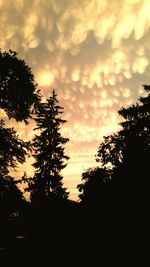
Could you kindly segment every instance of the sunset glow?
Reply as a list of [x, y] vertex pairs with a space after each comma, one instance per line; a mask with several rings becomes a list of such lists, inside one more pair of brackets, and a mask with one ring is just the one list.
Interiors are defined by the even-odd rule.
[[[70, 192], [73, 192], [70, 198], [76, 199], [77, 190], [75, 189], [77, 185], [81, 180], [81, 174], [89, 167], [96, 165], [95, 159], [95, 155], [102, 140], [103, 136], [118, 130], [118, 125], [120, 118], [117, 112], [121, 107], [130, 105], [136, 101], [142, 93], [142, 84], [150, 84], [150, 6], [150, 0], [112, 0], [111, 2], [107, 0], [84, 0], [80, 1], [76, 0], [69, 1], [43, 0], [22, 1], [18, 0], [7, 1], [0, 0], [0, 19], [1, 31], [0, 36], [0, 47], [2, 51], [6, 51], [10, 49], [19, 52], [19, 56], [24, 59], [31, 68], [40, 89], [45, 99], [49, 97], [53, 88], [55, 88], [59, 101], [60, 105], [64, 107], [64, 112], [63, 117], [68, 122], [62, 127], [62, 132], [64, 136], [69, 138], [70, 140], [66, 147], [66, 152], [70, 157], [68, 165], [64, 171], [64, 183], [66, 187], [71, 188]], [[21, 123], [16, 124], [14, 121], [8, 121], [7, 124], [16, 128], [21, 138], [29, 140], [33, 137], [33, 131], [34, 125], [32, 121], [28, 126]], [[20, 173], [25, 170], [31, 174], [31, 162], [27, 161], [26, 165], [20, 167], [15, 176], [19, 177]]]
[[42, 71], [37, 75], [37, 79], [38, 85], [42, 87], [51, 86], [54, 80], [54, 78], [53, 74], [49, 71], [42, 72]]

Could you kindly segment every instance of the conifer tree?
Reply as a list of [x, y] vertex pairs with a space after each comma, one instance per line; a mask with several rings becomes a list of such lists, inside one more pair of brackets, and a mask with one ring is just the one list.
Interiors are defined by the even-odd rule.
[[52, 95], [45, 103], [41, 102], [36, 112], [36, 116], [35, 120], [37, 125], [35, 129], [39, 131], [39, 134], [36, 134], [33, 140], [33, 145], [35, 162], [33, 165], [35, 168], [35, 174], [33, 178], [32, 182], [30, 186], [31, 192], [31, 199], [36, 200], [49, 199], [52, 195], [60, 198], [67, 198], [68, 194], [63, 186], [61, 171], [63, 169], [67, 166], [66, 161], [70, 158], [64, 154], [64, 145], [70, 140], [61, 136], [60, 130], [60, 126], [67, 121], [60, 117], [63, 112], [63, 108], [58, 105], [57, 95], [53, 89]]

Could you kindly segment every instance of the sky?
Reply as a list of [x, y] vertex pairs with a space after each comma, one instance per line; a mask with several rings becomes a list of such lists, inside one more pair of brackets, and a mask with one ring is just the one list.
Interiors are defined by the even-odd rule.
[[[61, 131], [64, 137], [68, 137], [70, 140], [66, 146], [65, 151], [70, 158], [67, 167], [63, 170], [64, 180], [64, 184], [70, 192], [70, 199], [77, 199], [78, 192], [76, 187], [81, 181], [81, 175], [87, 168], [96, 166], [95, 157], [99, 146], [103, 139], [103, 136], [108, 135], [118, 130], [118, 124], [121, 119], [117, 112], [122, 107], [126, 107], [136, 102], [140, 96], [144, 95], [142, 84], [150, 84], [150, 0], [37, 0], [0, 0], [0, 47], [3, 51], [14, 50], [19, 53], [19, 57], [24, 59], [31, 68], [39, 89], [41, 89], [44, 99], [48, 99], [54, 87], [58, 96], [59, 104], [64, 107], [64, 111], [63, 118], [67, 120]], [[33, 136], [33, 131], [34, 123], [32, 122], [27, 126], [22, 123], [16, 123], [12, 120], [6, 123], [16, 128], [21, 138], [25, 140], [31, 140]], [[31, 157], [26, 163], [15, 172], [15, 176], [19, 177], [21, 172], [25, 170], [30, 176], [33, 171], [31, 164], [33, 160]]]

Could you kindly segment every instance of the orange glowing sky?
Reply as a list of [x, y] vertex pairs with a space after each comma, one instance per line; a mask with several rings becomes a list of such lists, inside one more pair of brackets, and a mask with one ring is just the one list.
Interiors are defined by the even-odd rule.
[[[23, 58], [31, 68], [39, 87], [42, 91], [44, 98], [48, 98], [53, 88], [55, 88], [58, 95], [59, 102], [64, 108], [64, 118], [68, 121], [64, 126], [62, 130], [64, 136], [71, 140], [66, 147], [66, 152], [70, 157], [68, 165], [64, 171], [64, 182], [71, 193], [70, 198], [76, 198], [77, 190], [73, 188], [81, 181], [81, 175], [87, 168], [95, 165], [95, 155], [103, 136], [117, 130], [119, 119], [117, 112], [122, 106], [130, 105], [136, 101], [142, 93], [142, 89], [141, 84], [150, 84], [150, 11], [150, 0], [144, 0], [35, 0], [30, 1], [24, 0], [0, 0], [0, 47], [3, 51], [11, 49], [19, 52], [19, 56]], [[28, 127], [21, 123], [16, 124], [13, 120], [7, 123], [15, 127], [19, 133], [20, 137], [28, 140], [33, 137], [33, 121]], [[31, 159], [14, 174], [19, 177], [21, 171], [26, 169], [29, 174], [33, 172], [29, 164], [33, 160]]]

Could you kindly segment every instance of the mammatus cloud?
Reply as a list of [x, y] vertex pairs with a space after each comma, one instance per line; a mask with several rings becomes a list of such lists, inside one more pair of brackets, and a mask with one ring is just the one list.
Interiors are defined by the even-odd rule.
[[[18, 51], [20, 56], [24, 58], [31, 67], [41, 90], [45, 98], [49, 97], [52, 88], [56, 88], [60, 102], [64, 107], [65, 111], [64, 116], [68, 121], [62, 130], [65, 136], [69, 137], [70, 141], [67, 147], [67, 151], [71, 157], [70, 162], [64, 172], [66, 184], [71, 187], [73, 187], [80, 182], [80, 176], [84, 169], [94, 163], [94, 156], [96, 153], [103, 136], [117, 130], [117, 124], [121, 118], [118, 117], [117, 111], [123, 106], [131, 105], [143, 93], [141, 85], [150, 81], [150, 48], [149, 44], [150, 38], [150, 15], [149, 11], [150, 5], [150, 0], [112, 0], [111, 2], [107, 0], [84, 0], [80, 1], [76, 0], [63, 0], [59, 1], [51, 0], [35, 0], [31, 1], [21, 0], [0, 0], [0, 23], [1, 27], [0, 42], [0, 47], [3, 51], [10, 49]], [[33, 135], [33, 125], [26, 126], [22, 124], [16, 124], [21, 137], [27, 139], [31, 139]], [[13, 125], [13, 121], [8, 123]]]

